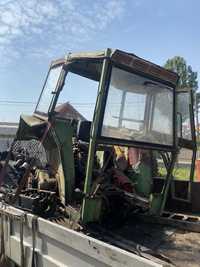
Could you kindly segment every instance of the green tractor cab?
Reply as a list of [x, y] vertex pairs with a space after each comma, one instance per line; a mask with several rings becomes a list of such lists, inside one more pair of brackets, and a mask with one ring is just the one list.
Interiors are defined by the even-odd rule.
[[[200, 190], [199, 184], [193, 181], [196, 152], [196, 145], [193, 112], [192, 92], [188, 90], [178, 91], [176, 87], [179, 76], [172, 72], [132, 54], [118, 50], [105, 49], [105, 51], [84, 53], [70, 53], [64, 58], [52, 62], [35, 110], [33, 116], [21, 116], [18, 132], [16, 137], [16, 141], [37, 141], [43, 150], [46, 166], [51, 169], [51, 175], [44, 179], [44, 171], [34, 162], [34, 168], [38, 168], [37, 183], [35, 187], [38, 193], [43, 187], [47, 191], [54, 191], [65, 209], [69, 217], [83, 224], [108, 221], [127, 217], [131, 214], [160, 218], [166, 209], [172, 210], [174, 203], [179, 203], [180, 209], [189, 211], [194, 210], [198, 212], [200, 208], [194, 200]], [[62, 110], [62, 101], [68, 101], [67, 92], [72, 91], [76, 97], [77, 86], [81, 91], [81, 96], [77, 92], [77, 98], [87, 97], [95, 102], [94, 113], [88, 113], [90, 120], [86, 120], [83, 115], [77, 118], [77, 113], [67, 108], [64, 116]], [[179, 153], [183, 149], [188, 149], [192, 154], [190, 177], [187, 181], [174, 181], [174, 171]], [[159, 176], [158, 167], [162, 159], [165, 170], [165, 175]], [[187, 118], [190, 132], [184, 130], [184, 122]], [[96, 92], [96, 100], [94, 93], [91, 97], [87, 92], [93, 88]], [[52, 179], [56, 180], [55, 188], [51, 188]], [[33, 183], [29, 182], [29, 190], [33, 188]], [[186, 191], [185, 195], [180, 192], [182, 187]], [[62, 95], [66, 93], [66, 100]]]

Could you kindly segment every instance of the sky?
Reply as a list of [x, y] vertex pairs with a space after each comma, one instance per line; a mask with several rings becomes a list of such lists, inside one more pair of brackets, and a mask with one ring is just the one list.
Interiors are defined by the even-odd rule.
[[[101, 50], [108, 47], [121, 49], [135, 54], [160, 65], [164, 64], [168, 58], [179, 55], [185, 58], [188, 64], [192, 66], [193, 70], [200, 72], [200, 18], [199, 14], [200, 6], [199, 0], [106, 0], [0, 0], [0, 84], [1, 88], [0, 103], [0, 121], [8, 121], [13, 122], [18, 121], [21, 113], [29, 114], [33, 112], [45, 79], [51, 60], [62, 57], [69, 52]], [[74, 93], [73, 98], [78, 106], [82, 106], [83, 112], [87, 112], [90, 103], [96, 102], [79, 88], [80, 93]], [[84, 86], [76, 82], [77, 87]]]

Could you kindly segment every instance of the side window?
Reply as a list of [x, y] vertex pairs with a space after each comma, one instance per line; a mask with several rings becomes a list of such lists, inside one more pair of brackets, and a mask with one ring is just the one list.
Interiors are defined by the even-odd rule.
[[181, 148], [179, 153], [178, 156], [177, 161], [174, 168], [173, 175], [175, 179], [182, 180], [189, 180], [190, 178], [192, 163], [193, 151], [189, 149], [183, 148]]
[[62, 68], [62, 66], [60, 66], [50, 69], [50, 70], [41, 95], [38, 103], [36, 108], [36, 112], [39, 112], [47, 114], [53, 98], [54, 96], [53, 92], [56, 90], [56, 87], [58, 83], [59, 78]]
[[[179, 92], [177, 98], [177, 111], [180, 115], [181, 113], [182, 125], [182, 138], [189, 140], [192, 140], [191, 122], [190, 113], [190, 107], [191, 103], [190, 98], [190, 92]], [[180, 131], [178, 131], [178, 135], [179, 137], [181, 136]]]
[[[173, 118], [172, 112], [173, 98], [172, 100], [171, 92], [167, 90], [163, 91], [164, 92], [156, 94], [155, 97], [154, 111], [153, 122], [152, 130], [155, 131], [168, 135], [172, 135], [172, 116]], [[161, 122], [164, 122], [161, 128]]]

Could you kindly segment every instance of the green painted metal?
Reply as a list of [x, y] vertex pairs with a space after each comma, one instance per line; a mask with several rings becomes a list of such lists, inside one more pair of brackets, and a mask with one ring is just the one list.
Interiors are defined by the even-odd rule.
[[[105, 57], [106, 57], [103, 62], [101, 77], [99, 84], [97, 100], [95, 108], [94, 117], [93, 122], [91, 127], [91, 131], [90, 135], [91, 135], [89, 146], [88, 160], [87, 163], [86, 177], [84, 187], [84, 192], [86, 196], [88, 196], [90, 192], [92, 178], [92, 174], [94, 159], [96, 146], [97, 142], [96, 143], [97, 138], [98, 126], [99, 126], [101, 117], [100, 116], [102, 108], [104, 96], [106, 88], [105, 86], [107, 81], [107, 74], [109, 65], [109, 61], [108, 57], [109, 57], [111, 53], [111, 52], [110, 48], [105, 51]], [[94, 219], [92, 217], [96, 218], [95, 213], [95, 208], [91, 210], [90, 199], [85, 199], [83, 200], [82, 213], [82, 219], [83, 223], [86, 223]], [[89, 212], [90, 213], [90, 217], [88, 217]]]
[[165, 182], [163, 189], [161, 193], [162, 196], [160, 205], [159, 214], [161, 215], [165, 207], [166, 202], [169, 190], [173, 177], [173, 172], [177, 157], [178, 152], [177, 151], [173, 153], [172, 153], [170, 165], [168, 169], [168, 170]]
[[163, 199], [163, 197], [161, 193], [154, 193], [150, 195], [150, 205], [149, 214], [152, 215], [159, 215], [160, 212]]
[[55, 132], [59, 145], [59, 149], [62, 163], [62, 167], [64, 172], [64, 184], [65, 190], [64, 188], [65, 196], [65, 200], [66, 204], [71, 202], [73, 198], [73, 195], [75, 183], [75, 179], [74, 160], [72, 148], [72, 139], [74, 130], [73, 127], [71, 127], [70, 123], [65, 120], [58, 119], [56, 118], [53, 123], [53, 128]]
[[190, 176], [188, 192], [188, 198], [190, 202], [191, 200], [191, 192], [192, 182], [194, 182], [194, 177], [195, 177], [194, 173], [195, 171], [195, 167], [197, 152], [196, 134], [195, 127], [194, 109], [194, 93], [192, 89], [191, 88], [188, 92], [188, 93], [190, 96], [190, 102], [189, 107], [190, 117], [191, 133], [192, 139], [190, 143], [191, 145], [192, 143], [192, 158], [190, 172]]
[[[60, 182], [59, 186], [61, 195], [61, 199], [63, 203], [68, 203], [72, 202], [75, 181], [74, 160], [72, 148], [72, 138], [74, 134], [74, 127], [71, 126], [70, 121], [59, 119], [54, 117], [51, 123], [51, 127], [43, 143], [49, 161], [53, 162], [57, 169], [61, 168], [63, 169], [64, 177], [60, 172]], [[18, 130], [17, 135], [17, 140], [23, 140], [38, 139], [36, 134], [41, 127], [46, 128], [46, 121], [45, 121], [33, 116], [21, 116]]]
[[143, 162], [142, 162], [133, 170], [129, 170], [128, 175], [129, 178], [133, 183], [136, 190], [141, 196], [149, 198], [147, 197], [149, 197], [152, 190], [152, 169], [150, 165]]
[[142, 194], [144, 196], [148, 198], [152, 190], [152, 171], [151, 166], [145, 163], [141, 163], [138, 167], [138, 176], [136, 186], [136, 191]]
[[101, 218], [102, 210], [102, 198], [100, 197], [96, 198], [98, 197], [92, 198], [89, 197], [84, 199], [84, 212], [83, 216], [84, 216], [82, 220], [83, 223], [92, 222], [100, 222]]
[[19, 126], [16, 135], [16, 139], [19, 140], [30, 140], [31, 138], [36, 139], [38, 138], [35, 136], [35, 132], [37, 132], [37, 129], [41, 128], [39, 127], [44, 127], [45, 129], [47, 121], [42, 120], [34, 116], [21, 115], [20, 118]]
[[169, 167], [168, 166], [167, 174], [166, 176], [164, 185], [161, 193], [155, 193], [150, 195], [150, 205], [149, 214], [154, 215], [160, 215], [163, 213], [167, 199], [168, 194], [170, 186], [172, 182], [173, 178], [173, 174], [174, 166], [176, 162], [177, 156], [177, 152], [173, 152], [172, 155]]

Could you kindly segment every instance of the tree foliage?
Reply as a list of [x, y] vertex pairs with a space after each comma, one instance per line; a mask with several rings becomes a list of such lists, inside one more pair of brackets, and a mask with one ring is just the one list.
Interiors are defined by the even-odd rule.
[[175, 72], [179, 75], [180, 78], [178, 83], [178, 87], [181, 88], [191, 88], [195, 91], [196, 91], [198, 87], [197, 72], [195, 72], [193, 71], [191, 66], [186, 64], [188, 63], [186, 61], [183, 57], [177, 56], [167, 60], [164, 66], [167, 69], [171, 70]]

